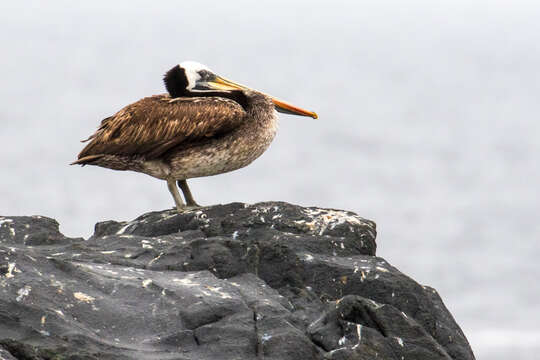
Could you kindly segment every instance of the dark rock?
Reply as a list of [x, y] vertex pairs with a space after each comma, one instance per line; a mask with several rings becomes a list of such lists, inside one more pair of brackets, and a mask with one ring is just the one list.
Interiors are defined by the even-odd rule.
[[[9, 351], [4, 348], [3, 349], [0, 345], [0, 359], [5, 360], [17, 360]], [[16, 349], [13, 350], [16, 351]]]
[[[29, 246], [38, 245], [58, 245], [67, 244], [74, 240], [66, 237], [59, 232], [59, 225], [56, 220], [41, 216], [22, 216], [6, 217], [0, 216], [0, 238], [3, 244], [20, 244]], [[82, 238], [77, 239], [82, 241]]]
[[385, 359], [390, 359], [403, 357], [413, 359], [440, 359], [448, 360], [453, 359], [447, 352], [420, 323], [392, 305], [378, 303], [372, 300], [353, 295], [348, 295], [329, 304], [323, 316], [309, 326], [308, 331], [313, 341], [329, 352], [324, 358], [331, 359], [361, 359], [381, 357]]
[[0, 217], [0, 358], [11, 359], [344, 359], [475, 359], [467, 341], [435, 290], [418, 284], [375, 255], [375, 224], [347, 211], [300, 207], [284, 203], [273, 202], [251, 205], [236, 203], [204, 208], [179, 215], [173, 210], [148, 213], [130, 222], [109, 221], [96, 224], [94, 235], [88, 240], [68, 238], [59, 233], [57, 221], [42, 217]]

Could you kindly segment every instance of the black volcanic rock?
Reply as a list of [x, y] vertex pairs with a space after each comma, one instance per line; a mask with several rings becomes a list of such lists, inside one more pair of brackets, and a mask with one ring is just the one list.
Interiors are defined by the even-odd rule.
[[420, 285], [375, 255], [375, 224], [347, 211], [301, 207], [278, 202], [249, 205], [237, 203], [209, 207], [178, 214], [173, 210], [148, 213], [130, 222], [109, 221], [96, 224], [94, 235], [89, 240], [65, 238], [58, 230], [58, 222], [44, 217], [0, 217], [0, 359], [11, 359], [337, 359], [475, 359], [468, 342], [434, 290]]

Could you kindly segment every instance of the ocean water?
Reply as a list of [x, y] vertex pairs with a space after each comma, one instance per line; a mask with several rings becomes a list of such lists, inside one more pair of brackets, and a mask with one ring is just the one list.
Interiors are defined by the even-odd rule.
[[436, 288], [467, 336], [478, 359], [535, 359], [540, 347], [539, 223], [540, 85], [540, 4], [532, 1], [286, 1], [268, 1], [188, 2], [164, 1], [150, 5], [137, 1], [114, 2], [96, 1], [80, 4], [67, 1], [1, 3], [0, 7], [1, 73], [0, 102], [0, 213], [4, 215], [44, 215], [56, 218], [67, 236], [89, 236], [98, 220], [129, 220], [145, 212], [172, 207], [173, 203], [164, 183], [144, 175], [90, 167], [68, 166], [83, 146], [78, 142], [92, 133], [103, 118], [144, 96], [163, 92], [162, 74], [183, 59], [203, 62], [219, 74], [317, 112], [320, 120], [282, 115], [278, 135], [269, 150], [249, 167], [229, 174], [189, 181], [197, 201], [203, 204], [281, 200], [299, 204], [352, 210], [378, 223], [378, 254], [418, 281]]

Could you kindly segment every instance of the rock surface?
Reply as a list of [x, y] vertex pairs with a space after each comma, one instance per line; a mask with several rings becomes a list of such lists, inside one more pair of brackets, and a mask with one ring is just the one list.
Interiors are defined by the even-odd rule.
[[55, 220], [43, 217], [0, 217], [0, 359], [295, 359], [475, 359], [468, 342], [434, 289], [420, 285], [375, 255], [375, 224], [350, 212], [315, 208], [306, 208], [278, 202], [249, 205], [237, 203], [208, 207], [178, 215], [174, 210], [148, 213], [130, 222], [109, 221], [96, 224], [94, 236], [87, 240], [62, 236]]

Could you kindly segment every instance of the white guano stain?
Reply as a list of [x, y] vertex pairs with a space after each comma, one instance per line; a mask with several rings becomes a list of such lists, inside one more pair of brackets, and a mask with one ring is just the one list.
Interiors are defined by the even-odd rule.
[[79, 302], [92, 303], [95, 299], [95, 298], [91, 296], [81, 292], [76, 292], [72, 294]]
[[193, 282], [191, 279], [187, 278], [180, 279], [176, 278], [172, 281], [175, 282], [182, 284], [180, 285], [189, 286], [200, 286], [200, 284], [198, 283]]
[[151, 284], [152, 284], [153, 281], [150, 279], [146, 279], [142, 281], [142, 285], [145, 289], [146, 288]]
[[384, 306], [386, 304], [381, 304], [374, 301], [375, 300], [368, 299], [368, 301], [370, 301], [374, 307], [374, 309], [378, 309]]
[[308, 254], [304, 254], [304, 260], [308, 262], [309, 262], [313, 261], [314, 257], [312, 255]]
[[50, 282], [51, 286], [57, 287], [58, 288], [57, 292], [61, 294], [63, 293], [64, 289], [64, 284], [57, 280], [51, 279]]
[[366, 278], [366, 273], [365, 275], [364, 271], [362, 271], [360, 272], [361, 276], [360, 278], [361, 282], [365, 282], [364, 281]]
[[31, 287], [27, 285], [22, 288], [20, 288], [17, 292], [18, 295], [16, 299], [17, 302], [21, 302], [26, 296], [28, 296], [31, 290]]
[[[348, 224], [351, 232], [355, 232], [352, 226], [357, 225], [368, 225], [368, 223], [362, 218], [356, 215], [351, 214], [345, 211], [328, 209], [322, 209], [319, 208], [315, 209], [303, 209], [303, 212], [308, 216], [312, 218], [312, 221], [304, 223], [314, 232], [316, 232], [322, 236], [327, 229], [333, 230], [337, 226], [343, 224]], [[374, 234], [370, 232], [373, 236], [374, 239]]]
[[158, 220], [160, 221], [165, 221], [167, 220], [175, 217], [178, 216], [178, 213], [175, 212], [170, 214], [166, 213], [161, 214], [161, 219]]
[[222, 292], [222, 287], [218, 287], [206, 286], [206, 288], [213, 292], [217, 294], [223, 299], [230, 299], [232, 298], [231, 295], [223, 291]]
[[16, 263], [8, 263], [8, 270], [5, 276], [7, 278], [13, 278], [15, 275], [14, 276], [13, 272], [19, 272], [16, 268]]
[[[151, 260], [148, 264], [149, 265], [153, 264], [153, 263], [161, 258], [161, 256], [162, 256], [166, 253], [161, 252], [163, 253], [161, 253], [156, 257]], [[126, 255], [125, 257], [127, 257]]]
[[2, 217], [0, 217], [0, 227], [6, 226], [8, 227], [12, 237], [15, 237], [15, 230], [12, 226], [13, 222], [13, 219]]
[[404, 317], [408, 319], [408, 316], [405, 314], [407, 313], [401, 312]]
[[356, 344], [351, 348], [355, 349], [360, 345], [362, 337], [361, 330], [362, 332], [362, 325], [358, 324], [357, 325], [357, 334], [358, 340], [357, 344]]
[[261, 337], [261, 341], [263, 344], [267, 341], [272, 338], [272, 336], [267, 334], [268, 333], [264, 333]]
[[132, 222], [128, 222], [128, 223], [119, 229], [116, 233], [116, 235], [120, 235], [124, 234], [125, 231], [133, 224]]
[[141, 243], [142, 248], [149, 249], [153, 249], [153, 247], [150, 241], [148, 240], [142, 240]]
[[9, 227], [9, 224], [13, 223], [13, 220], [9, 218], [4, 217], [0, 217], [0, 226], [3, 226], [4, 224], [8, 224]]

